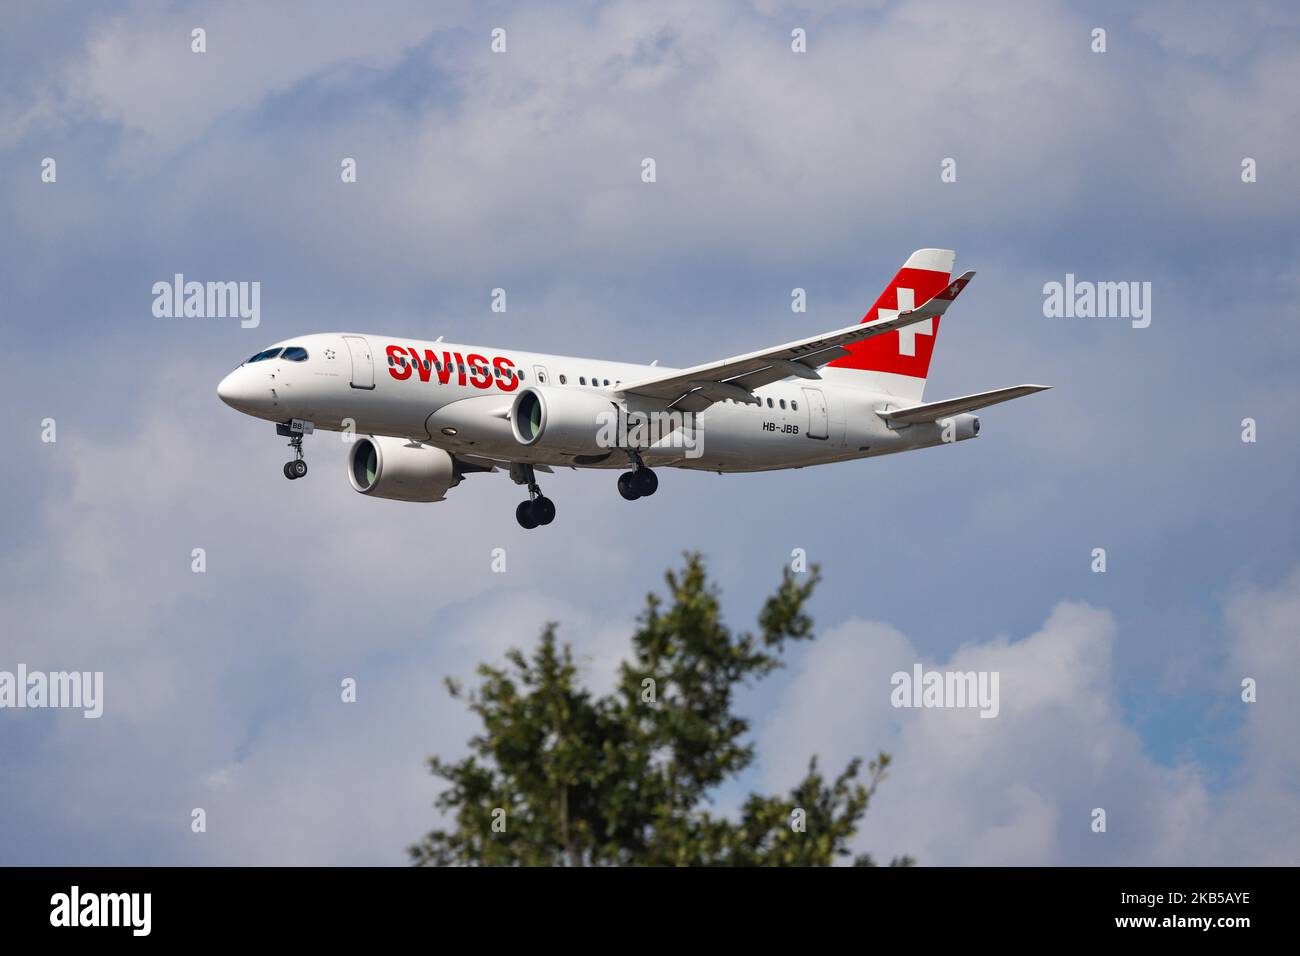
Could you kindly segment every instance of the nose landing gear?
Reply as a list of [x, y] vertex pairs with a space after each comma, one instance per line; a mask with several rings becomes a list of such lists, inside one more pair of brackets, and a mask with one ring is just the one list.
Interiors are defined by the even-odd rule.
[[528, 485], [529, 499], [519, 503], [516, 509], [516, 518], [521, 527], [528, 530], [541, 526], [548, 525], [554, 520], [556, 512], [554, 503], [542, 494], [536, 480], [532, 464], [513, 463], [510, 470], [511, 476], [516, 483]]
[[293, 480], [303, 477], [307, 474], [308, 468], [304, 459], [296, 459], [286, 463], [283, 467], [283, 472], [286, 478]]
[[293, 449], [295, 456], [294, 460], [285, 463], [283, 467], [283, 473], [287, 479], [293, 480], [304, 477], [308, 471], [308, 467], [305, 461], [302, 447], [304, 431], [293, 431], [289, 426], [277, 425], [277, 432], [282, 435], [288, 434], [290, 437], [289, 446]]

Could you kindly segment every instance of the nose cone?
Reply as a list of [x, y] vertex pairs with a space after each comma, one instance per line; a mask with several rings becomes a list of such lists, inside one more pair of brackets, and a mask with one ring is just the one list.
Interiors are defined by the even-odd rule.
[[224, 402], [229, 405], [233, 404], [233, 399], [235, 388], [233, 381], [236, 374], [232, 372], [223, 378], [218, 385], [217, 392], [219, 398]]
[[219, 384], [217, 390], [218, 397], [225, 403], [236, 410], [251, 414], [256, 413], [259, 405], [264, 403], [262, 399], [268, 398], [267, 390], [256, 388], [253, 376], [247, 375], [247, 369], [239, 368], [227, 375]]

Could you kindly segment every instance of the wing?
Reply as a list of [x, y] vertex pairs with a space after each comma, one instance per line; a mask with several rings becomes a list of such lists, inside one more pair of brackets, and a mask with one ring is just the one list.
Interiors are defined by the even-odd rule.
[[942, 315], [974, 276], [975, 272], [966, 272], [921, 306], [888, 319], [882, 319], [726, 359], [630, 383], [621, 388], [617, 394], [631, 394], [662, 400], [683, 411], [700, 412], [715, 402], [726, 399], [749, 404], [759, 403], [752, 390], [770, 383], [792, 377], [820, 379], [817, 368], [849, 353], [844, 346]]
[[907, 425], [933, 421], [1007, 401], [1048, 389], [1052, 386], [1025, 384], [967, 396], [878, 413], [887, 422], [894, 425]]

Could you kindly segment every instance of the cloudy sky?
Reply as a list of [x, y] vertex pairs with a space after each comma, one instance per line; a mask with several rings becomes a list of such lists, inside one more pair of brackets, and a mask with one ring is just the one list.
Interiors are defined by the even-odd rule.
[[[824, 566], [816, 642], [791, 654], [787, 670], [745, 695], [760, 760], [717, 800], [724, 810], [748, 789], [787, 789], [815, 751], [832, 766], [886, 748], [896, 763], [858, 834], [858, 849], [936, 864], [1300, 863], [1300, 749], [1293, 698], [1300, 679], [1299, 442], [1300, 15], [1290, 3], [723, 3], [394, 3], [10, 4], [0, 34], [0, 304], [4, 317], [0, 669], [104, 671], [105, 713], [0, 710], [0, 864], [391, 863], [436, 820], [426, 754], [457, 755], [474, 725], [439, 686], [556, 621], [585, 657], [592, 687], [605, 687], [645, 595], [686, 548], [707, 554], [733, 626], [747, 626], [796, 547]], [[1041, 381], [1055, 390], [987, 411], [978, 442], [798, 472], [720, 477], [663, 471], [657, 496], [629, 506], [607, 472], [555, 475], [544, 484], [560, 515], [546, 532], [522, 532], [512, 517], [520, 493], [504, 476], [474, 476], [435, 506], [371, 501], [350, 490], [337, 437], [309, 438], [310, 478], [286, 483], [282, 440], [218, 402], [214, 385], [245, 356], [296, 333], [348, 329], [684, 366], [843, 326], [858, 319], [912, 249], [950, 247], [978, 277], [942, 326], [926, 399]], [[1001, 674], [1000, 716], [891, 708], [889, 675], [917, 664]], [[151, 285], [178, 272], [195, 279], [260, 281], [262, 323], [153, 317]], [[1043, 285], [1065, 279], [1151, 282], [1152, 320], [1045, 318]], [[357, 679], [358, 703], [340, 703], [342, 678]], [[494, 287], [508, 290], [508, 313], [489, 311]], [[790, 312], [793, 287], [807, 289], [808, 313]], [[357, 159], [358, 182], [341, 183], [342, 158]], [[640, 182], [642, 158], [657, 160], [657, 183]], [[208, 832], [191, 833], [192, 808], [206, 809]], [[207, 573], [191, 573], [192, 549], [206, 549]], [[807, 53], [791, 52], [792, 29], [807, 30]], [[496, 547], [507, 549], [507, 574], [490, 572]], [[1107, 833], [1091, 832], [1095, 807], [1107, 809]], [[207, 53], [191, 52], [192, 29], [206, 30]], [[506, 29], [507, 53], [489, 49], [495, 27]], [[1107, 572], [1092, 573], [1093, 549], [1106, 548]], [[1242, 679], [1257, 681], [1258, 701], [1242, 702]]]

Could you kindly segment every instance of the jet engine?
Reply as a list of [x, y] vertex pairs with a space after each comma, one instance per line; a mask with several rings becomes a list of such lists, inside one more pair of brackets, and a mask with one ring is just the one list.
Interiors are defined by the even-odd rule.
[[451, 455], [442, 449], [400, 438], [377, 436], [358, 437], [353, 443], [348, 458], [348, 471], [350, 482], [356, 491], [369, 496], [405, 501], [442, 501], [447, 491], [459, 483], [461, 476]]
[[609, 440], [614, 435], [618, 420], [618, 406], [608, 398], [589, 391], [549, 386], [529, 386], [515, 397], [511, 410], [511, 427], [515, 438], [520, 444], [576, 455], [608, 453], [617, 443]]

